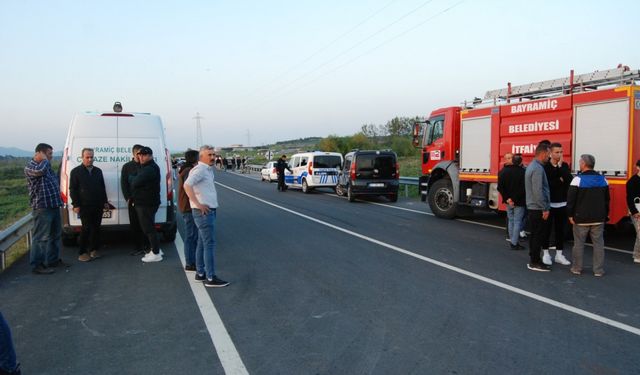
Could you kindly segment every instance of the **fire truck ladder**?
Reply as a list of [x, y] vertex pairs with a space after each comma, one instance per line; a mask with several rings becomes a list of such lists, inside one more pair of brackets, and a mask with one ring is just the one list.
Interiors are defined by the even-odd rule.
[[567, 93], [575, 91], [582, 91], [591, 89], [595, 89], [600, 86], [634, 84], [636, 80], [640, 80], [640, 70], [631, 70], [624, 65], [614, 69], [593, 72], [574, 76], [572, 71], [571, 76], [552, 80], [531, 83], [512, 87], [510, 83], [507, 88], [488, 91], [484, 96], [484, 100], [507, 100], [520, 98], [533, 99], [539, 96], [543, 96], [560, 93]]

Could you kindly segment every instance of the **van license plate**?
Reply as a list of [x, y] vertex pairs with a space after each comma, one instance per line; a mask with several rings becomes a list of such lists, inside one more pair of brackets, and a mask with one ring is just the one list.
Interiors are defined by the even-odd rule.
[[384, 187], [384, 183], [371, 183], [370, 182], [369, 187], [376, 187], [374, 188]]
[[104, 219], [108, 219], [112, 217], [112, 211], [110, 210], [108, 211], [103, 211], [102, 218]]

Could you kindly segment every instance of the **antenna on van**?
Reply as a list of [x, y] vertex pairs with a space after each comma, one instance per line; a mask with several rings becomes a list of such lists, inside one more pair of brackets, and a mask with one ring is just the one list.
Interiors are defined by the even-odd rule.
[[118, 113], [122, 112], [123, 108], [121, 102], [115, 102], [113, 106], [113, 111], [117, 113]]

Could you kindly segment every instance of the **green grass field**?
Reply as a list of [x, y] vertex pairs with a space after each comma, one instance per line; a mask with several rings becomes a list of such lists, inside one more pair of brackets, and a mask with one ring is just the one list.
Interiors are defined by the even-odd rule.
[[29, 159], [27, 158], [4, 158], [0, 160], [0, 229], [4, 229], [29, 212], [28, 194], [26, 180], [23, 171], [24, 167]]

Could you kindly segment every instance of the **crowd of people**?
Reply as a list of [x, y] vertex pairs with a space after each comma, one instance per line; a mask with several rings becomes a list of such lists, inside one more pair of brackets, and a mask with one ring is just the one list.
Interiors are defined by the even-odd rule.
[[[563, 159], [563, 149], [561, 144], [543, 140], [536, 148], [534, 157], [527, 167], [522, 166], [522, 154], [506, 154], [503, 167], [498, 176], [498, 189], [507, 208], [508, 232], [508, 239], [511, 250], [522, 250], [526, 248], [519, 243], [525, 228], [529, 227], [529, 262], [526, 267], [532, 271], [549, 272], [553, 263], [570, 266], [569, 270], [572, 274], [579, 275], [583, 272], [583, 256], [586, 238], [590, 236], [593, 247], [592, 273], [597, 277], [604, 276], [604, 229], [609, 218], [610, 196], [608, 183], [605, 177], [594, 170], [596, 162], [595, 157], [589, 154], [579, 155], [579, 172], [574, 177], [568, 165]], [[638, 210], [640, 204], [640, 159], [636, 164], [635, 174], [627, 181], [627, 205], [637, 233], [633, 256], [634, 263], [640, 263], [640, 214]], [[570, 223], [574, 241], [570, 262], [564, 254], [564, 245]], [[551, 251], [556, 251], [553, 257]]]

